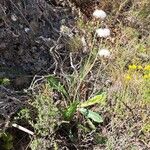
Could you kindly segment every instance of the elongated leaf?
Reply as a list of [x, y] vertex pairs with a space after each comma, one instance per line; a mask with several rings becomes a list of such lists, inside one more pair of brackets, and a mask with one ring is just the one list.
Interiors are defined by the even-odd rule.
[[75, 102], [73, 103], [68, 107], [64, 113], [64, 119], [68, 121], [71, 121], [77, 109], [78, 102]]
[[68, 93], [66, 91], [63, 85], [62, 85], [58, 79], [59, 78], [57, 78], [53, 76], [49, 76], [47, 79], [50, 86], [54, 89], [61, 93], [65, 96], [68, 97]]
[[87, 122], [89, 126], [92, 130], [96, 130], [96, 128], [92, 121], [89, 119], [87, 119]]
[[106, 93], [105, 92], [99, 95], [97, 95], [90, 99], [86, 101], [81, 103], [80, 106], [81, 107], [86, 107], [96, 104], [100, 103], [98, 104], [104, 104], [106, 100]]
[[80, 108], [79, 111], [87, 118], [91, 119], [96, 122], [98, 123], [102, 123], [103, 121], [102, 117], [97, 113], [90, 110], [84, 108]]

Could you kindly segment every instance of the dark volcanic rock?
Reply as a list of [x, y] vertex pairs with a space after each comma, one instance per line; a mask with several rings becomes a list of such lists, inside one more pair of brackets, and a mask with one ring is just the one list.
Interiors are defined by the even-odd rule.
[[64, 24], [71, 27], [71, 23], [73, 22], [73, 16], [69, 7], [65, 6], [66, 7], [54, 5], [50, 0], [48, 4], [45, 0], [36, 1], [38, 0], [23, 0], [25, 1], [17, 0], [13, 0], [11, 1], [0, 1], [0, 5], [2, 9], [0, 12], [0, 70], [1, 73], [1, 67], [9, 68], [14, 67], [24, 71], [28, 74], [39, 74], [45, 72], [49, 72], [55, 68], [51, 65], [55, 62], [54, 61], [53, 57], [49, 51], [51, 47], [56, 46], [54, 45], [59, 44], [63, 45], [59, 50], [66, 53], [65, 44], [63, 36], [59, 42], [57, 41], [60, 36], [60, 28], [62, 24]]
[[[33, 76], [36, 74], [41, 75], [53, 73], [54, 69], [56, 72], [56, 66], [59, 71], [59, 67], [63, 64], [67, 67], [69, 64], [66, 57], [69, 53], [66, 47], [66, 40], [70, 37], [60, 32], [61, 25], [64, 25], [72, 29], [74, 21], [74, 17], [69, 6], [65, 1], [39, 0], [1, 0], [0, 3], [0, 78], [7, 78], [11, 79], [13, 86], [12, 90], [21, 90], [29, 86]], [[7, 117], [13, 114], [19, 109], [23, 107], [24, 98], [22, 96], [18, 96], [18, 94], [11, 93], [11, 90], [0, 87], [0, 115]]]

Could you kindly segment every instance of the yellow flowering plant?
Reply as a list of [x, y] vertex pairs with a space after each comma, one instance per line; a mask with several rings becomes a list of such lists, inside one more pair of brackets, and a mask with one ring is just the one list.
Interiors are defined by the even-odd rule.
[[129, 65], [128, 68], [128, 73], [125, 77], [125, 79], [130, 80], [131, 80], [133, 75], [133, 70], [134, 72], [134, 76], [136, 73], [136, 77], [138, 75], [143, 75], [141, 76], [145, 79], [150, 79], [150, 65], [145, 65], [144, 67], [140, 65], [138, 65], [132, 64], [134, 65]]

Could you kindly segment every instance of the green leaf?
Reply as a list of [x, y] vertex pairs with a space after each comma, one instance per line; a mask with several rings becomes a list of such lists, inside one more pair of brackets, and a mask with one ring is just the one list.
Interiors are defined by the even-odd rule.
[[66, 110], [65, 112], [64, 110], [63, 116], [64, 114], [64, 119], [68, 121], [71, 121], [77, 109], [78, 103], [79, 102], [75, 102], [71, 104]]
[[97, 113], [90, 110], [84, 108], [80, 108], [79, 111], [87, 118], [91, 119], [96, 122], [98, 123], [102, 123], [103, 121], [102, 117]]
[[105, 145], [107, 142], [107, 137], [105, 136], [101, 136], [103, 135], [99, 133], [95, 133], [94, 138], [94, 140], [97, 145], [101, 144]]
[[68, 97], [68, 93], [66, 91], [64, 87], [60, 82], [61, 81], [57, 80], [59, 79], [51, 75], [47, 78], [49, 84], [51, 87], [52, 88], [63, 94], [64, 96]]
[[89, 119], [87, 119], [87, 122], [89, 126], [92, 130], [96, 130], [96, 128], [92, 121]]
[[104, 105], [106, 100], [106, 96], [107, 96], [105, 92], [99, 95], [94, 96], [93, 98], [89, 99], [86, 101], [81, 103], [80, 106], [80, 107], [84, 108], [82, 107], [86, 107], [96, 104], [103, 104]]
[[10, 84], [10, 80], [7, 78], [5, 78], [1, 79], [0, 77], [0, 85], [9, 85]]
[[4, 148], [2, 149], [9, 150], [13, 149], [13, 136], [11, 134], [7, 133], [3, 133], [1, 136], [1, 142], [2, 140], [1, 146]]

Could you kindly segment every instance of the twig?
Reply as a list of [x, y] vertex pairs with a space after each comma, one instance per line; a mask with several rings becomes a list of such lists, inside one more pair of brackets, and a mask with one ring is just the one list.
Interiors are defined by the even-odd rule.
[[122, 100], [123, 105], [130, 111], [134, 119], [136, 120], [135, 117], [133, 110], [124, 102]]
[[70, 54], [70, 64], [71, 66], [74, 70], [77, 75], [78, 73], [73, 63], [72, 54], [71, 52]]
[[17, 128], [18, 129], [31, 135], [34, 135], [34, 131], [33, 133], [32, 131], [25, 128], [21, 126], [16, 124], [17, 123], [13, 123], [12, 126], [13, 127]]
[[[45, 76], [41, 76], [35, 75], [31, 83], [29, 88], [27, 89], [31, 90], [29, 89], [33, 90], [35, 87], [35, 86], [37, 83], [45, 78]], [[41, 77], [38, 79], [36, 79], [36, 77]]]

